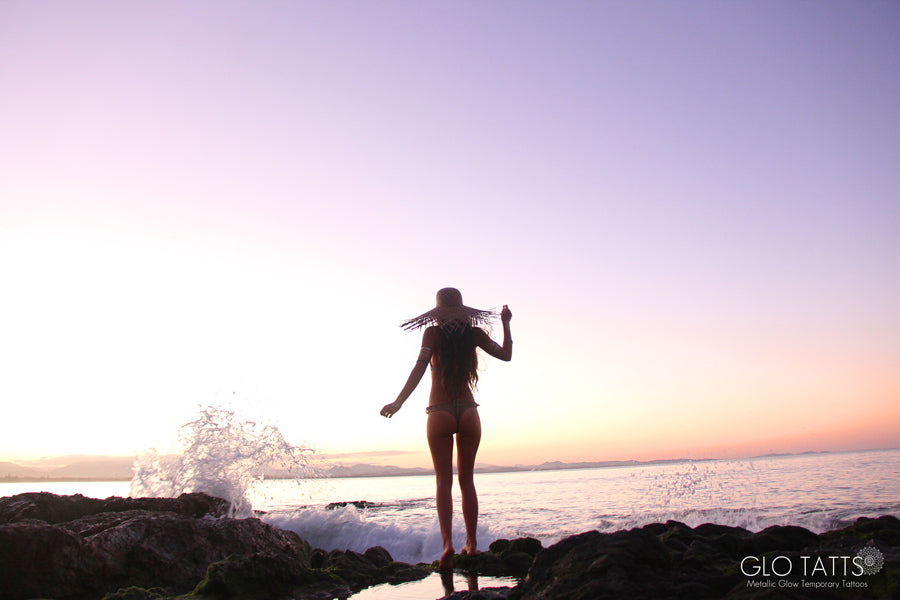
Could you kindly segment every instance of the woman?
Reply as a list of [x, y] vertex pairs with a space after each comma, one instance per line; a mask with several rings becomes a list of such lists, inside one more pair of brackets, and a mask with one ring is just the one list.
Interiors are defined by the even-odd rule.
[[413, 330], [426, 326], [419, 355], [406, 383], [395, 401], [382, 407], [381, 414], [389, 418], [398, 411], [417, 386], [429, 363], [432, 369], [432, 383], [427, 411], [427, 435], [436, 477], [436, 501], [443, 546], [440, 569], [451, 569], [454, 550], [452, 540], [452, 462], [454, 435], [456, 436], [458, 477], [461, 490], [466, 539], [462, 554], [475, 555], [477, 546], [476, 532], [478, 512], [478, 501], [473, 479], [474, 463], [481, 436], [481, 424], [472, 391], [478, 381], [476, 348], [481, 348], [490, 355], [505, 361], [511, 360], [512, 343], [509, 323], [513, 315], [505, 304], [500, 314], [504, 336], [502, 346], [493, 341], [485, 331], [475, 325], [486, 324], [496, 314], [464, 306], [460, 292], [455, 287], [438, 290], [436, 308], [402, 324], [404, 329]]

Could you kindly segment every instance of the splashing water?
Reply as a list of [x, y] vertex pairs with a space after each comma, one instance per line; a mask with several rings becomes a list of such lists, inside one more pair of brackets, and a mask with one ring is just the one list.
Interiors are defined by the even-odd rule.
[[176, 497], [183, 493], [202, 492], [228, 500], [231, 504], [230, 516], [243, 517], [252, 515], [252, 506], [247, 496], [254, 485], [264, 480], [267, 474], [295, 479], [313, 476], [312, 449], [304, 446], [293, 446], [286, 441], [277, 427], [238, 418], [233, 411], [212, 406], [202, 409], [197, 419], [182, 426], [179, 432], [180, 455], [162, 456], [154, 448], [136, 458], [129, 493], [131, 497]]

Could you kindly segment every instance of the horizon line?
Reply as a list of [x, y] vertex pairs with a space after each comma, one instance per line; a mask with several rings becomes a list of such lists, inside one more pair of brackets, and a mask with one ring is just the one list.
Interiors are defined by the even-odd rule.
[[[540, 464], [526, 465], [495, 465], [484, 463], [476, 463], [475, 472], [481, 474], [611, 468], [635, 466], [735, 460], [746, 460], [831, 454], [848, 454], [872, 452], [886, 452], [900, 450], [900, 447], [829, 451], [807, 451], [796, 453], [773, 453], [744, 457], [720, 458], [711, 457], [703, 458], [682, 458], [639, 460], [634, 459], [620, 460], [563, 462], [559, 461], [546, 461]], [[367, 477], [416, 476], [427, 475], [431, 469], [427, 467], [399, 467], [392, 465], [376, 465], [360, 463], [352, 465], [337, 463], [330, 466], [331, 470], [344, 468], [349, 469], [370, 467], [384, 472], [350, 473], [337, 476], [324, 475], [319, 477], [282, 477], [275, 475], [264, 478], [270, 480], [363, 478]], [[0, 476], [0, 483], [103, 482], [122, 482], [132, 480], [124, 477], [72, 476], [43, 477], [35, 474], [19, 476], [8, 475]], [[134, 458], [127, 456], [87, 455], [65, 455], [92, 458], [119, 459]], [[6, 463], [17, 464], [13, 461], [0, 461], [0, 464]], [[40, 467], [26, 467], [39, 471]], [[68, 465], [54, 469], [65, 469]]]
[[[605, 463], [624, 463], [633, 462], [643, 464], [658, 462], [676, 462], [726, 460], [744, 460], [780, 456], [796, 456], [812, 454], [840, 454], [900, 450], [900, 446], [891, 446], [887, 447], [871, 447], [855, 449], [831, 450], [808, 450], [796, 452], [773, 452], [744, 456], [709, 456], [698, 458], [679, 457], [675, 458], [655, 458], [643, 460], [631, 459], [597, 459], [571, 461], [547, 460], [541, 463], [525, 465], [517, 463], [513, 465], [496, 465], [488, 463], [475, 463], [490, 467], [499, 467], [503, 466], [518, 467], [538, 466], [551, 463], [574, 464]], [[71, 454], [47, 455], [36, 458], [18, 459], [6, 459], [0, 458], [0, 464], [9, 463], [24, 466], [28, 463], [68, 459], [135, 459], [143, 453], [134, 454]], [[388, 450], [382, 451], [373, 451], [342, 453], [323, 453], [316, 456], [323, 458], [358, 456], [384, 456], [410, 454], [419, 453], [416, 451]], [[172, 452], [160, 456], [177, 456], [180, 454]], [[395, 467], [399, 468], [419, 468], [417, 467]], [[376, 465], [390, 467], [394, 465]]]

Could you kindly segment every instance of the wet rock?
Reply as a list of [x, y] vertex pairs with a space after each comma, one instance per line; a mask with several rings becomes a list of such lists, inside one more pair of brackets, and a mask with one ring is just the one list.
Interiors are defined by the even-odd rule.
[[323, 570], [309, 568], [290, 555], [268, 552], [263, 552], [250, 555], [231, 556], [224, 560], [212, 564], [208, 567], [206, 577], [193, 589], [193, 595], [214, 598], [275, 598], [289, 595], [299, 588], [307, 587], [321, 589], [339, 590], [349, 592], [349, 588], [343, 580]]
[[158, 588], [145, 589], [136, 586], [132, 586], [105, 595], [102, 600], [160, 600], [165, 598], [167, 594], [164, 589]]
[[29, 598], [58, 598], [63, 599], [79, 595], [99, 597], [105, 590], [96, 582], [97, 574], [103, 573], [108, 561], [105, 556], [98, 556], [89, 542], [76, 535], [42, 521], [26, 521], [0, 526], [0, 600], [11, 600]]
[[[294, 533], [281, 530], [254, 519], [227, 519], [228, 503], [202, 495], [187, 495], [177, 499], [95, 499], [47, 494], [25, 494], [0, 500], [0, 600], [51, 598], [58, 600], [158, 600], [175, 597], [214, 600], [272, 598], [319, 600], [341, 597], [373, 584], [406, 582], [427, 576], [435, 567], [394, 562], [388, 550], [376, 546], [364, 552], [316, 550]], [[457, 555], [454, 560], [459, 571], [525, 579], [515, 587], [455, 593], [451, 598], [462, 600], [598, 600], [618, 598], [702, 599], [707, 598], [900, 598], [900, 521], [890, 516], [859, 520], [851, 526], [818, 535], [798, 527], [772, 527], [757, 533], [738, 528], [707, 524], [694, 528], [674, 521], [616, 533], [585, 532], [543, 549], [539, 541], [527, 538], [495, 541], [488, 550], [472, 557]], [[816, 558], [845, 557], [844, 565], [864, 550], [872, 561], [870, 574], [834, 576], [839, 562], [826, 563], [832, 572], [803, 574], [798, 567], [816, 564]], [[781, 568], [792, 563], [796, 570], [783, 578], [747, 575], [740, 562], [750, 555], [752, 565], [779, 556]], [[850, 588], [798, 587], [804, 578], [815, 583], [848, 580], [861, 586]], [[774, 587], [780, 579], [795, 587]]]
[[631, 598], [648, 597], [645, 590], [648, 577], [669, 571], [671, 566], [670, 552], [662, 542], [650, 532], [638, 529], [632, 531], [603, 534], [596, 531], [588, 532], [568, 538], [544, 550], [538, 554], [521, 588], [522, 598], [568, 598], [572, 600], [599, 600], [603, 598]]
[[350, 551], [333, 551], [325, 554], [322, 568], [310, 568], [283, 554], [261, 553], [248, 556], [233, 556], [209, 566], [206, 577], [194, 590], [192, 596], [211, 599], [254, 600], [261, 598], [327, 599], [348, 597], [353, 593], [371, 585], [386, 583], [400, 583], [423, 578], [432, 573], [428, 567], [418, 567], [394, 561], [384, 548], [375, 547], [362, 554]]
[[311, 551], [309, 559], [311, 568], [321, 569], [328, 555], [327, 551], [317, 548], [316, 548]]
[[347, 501], [333, 502], [326, 505], [326, 510], [334, 510], [339, 508], [343, 508], [347, 506], [353, 506], [359, 509], [367, 509], [374, 504], [370, 502], [365, 500], [360, 500], [358, 501]]
[[208, 565], [232, 555], [244, 555], [265, 552], [283, 554], [308, 569], [309, 545], [295, 534], [272, 527], [256, 519], [194, 518], [172, 512], [130, 511], [96, 514], [59, 524], [31, 521], [0, 525], [0, 577], [4, 582], [0, 600], [39, 597], [64, 599], [99, 598], [105, 593], [133, 586], [146, 588], [159, 587], [170, 593], [188, 592], [205, 576]]
[[525, 538], [517, 538], [509, 542], [509, 547], [505, 549], [512, 552], [523, 552], [532, 556], [536, 556], [543, 548], [543, 547], [540, 541], [534, 538], [527, 537]]
[[867, 518], [860, 518], [852, 525], [840, 530], [832, 531], [821, 534], [821, 539], [832, 540], [839, 540], [843, 538], [849, 538], [856, 541], [860, 540], [871, 541], [877, 540], [891, 546], [900, 546], [900, 520], [893, 516], [885, 515], [875, 519]]
[[[675, 521], [607, 534], [589, 532], [563, 540], [538, 554], [526, 578], [509, 596], [510, 600], [597, 600], [627, 598], [690, 599], [719, 598], [739, 599], [784, 598], [900, 598], [900, 522], [891, 516], [877, 519], [861, 519], [850, 527], [817, 535], [800, 527], [772, 527], [757, 533], [738, 528], [704, 524], [694, 529]], [[884, 561], [877, 573], [854, 576], [852, 558], [868, 544]], [[751, 565], [758, 566], [779, 556], [778, 570], [782, 573], [792, 566], [792, 571], [784, 575], [747, 575], [740, 562], [749, 555]]]
[[503, 539], [494, 541], [486, 552], [481, 552], [473, 556], [461, 555], [454, 556], [454, 566], [458, 571], [476, 573], [484, 575], [523, 578], [531, 566], [535, 557], [543, 549], [540, 541], [533, 538], [520, 538], [512, 540]]
[[344, 551], [336, 550], [327, 553], [323, 558], [321, 568], [346, 582], [349, 588], [354, 591], [381, 583], [399, 583], [424, 578], [431, 573], [432, 569], [426, 566], [415, 566], [393, 561], [387, 550], [381, 547], [372, 547], [363, 554], [348, 550]]
[[805, 528], [794, 526], [772, 526], [750, 537], [745, 545], [748, 554], [761, 554], [772, 550], [787, 551], [800, 551], [806, 548], [814, 547], [819, 541], [819, 537]]
[[52, 524], [67, 522], [87, 516], [104, 513], [140, 510], [155, 512], [169, 512], [197, 518], [207, 515], [214, 516], [226, 516], [231, 505], [225, 500], [200, 493], [183, 494], [177, 498], [130, 498], [112, 497], [104, 499], [87, 498], [79, 494], [65, 496], [61, 496], [45, 492], [19, 494], [15, 496], [0, 498], [0, 524], [18, 522], [29, 519], [42, 521]]
[[368, 585], [409, 581], [427, 576], [431, 569], [395, 562], [385, 548], [373, 547], [362, 554], [349, 551], [315, 551], [295, 533], [273, 527], [254, 518], [240, 519], [213, 516], [228, 503], [199, 494], [172, 500], [160, 499], [108, 499], [101, 501], [72, 496], [54, 497], [48, 494], [27, 494], [0, 500], [6, 522], [0, 528], [0, 600], [22, 600], [39, 597], [72, 600], [153, 600], [191, 593], [196, 597], [217, 598], [254, 598], [288, 596], [296, 598], [328, 598], [347, 595]]
[[384, 548], [380, 546], [375, 546], [366, 550], [364, 557], [374, 565], [379, 568], [385, 567], [394, 562], [389, 552]]
[[492, 588], [486, 588], [476, 591], [464, 591], [454, 592], [442, 600], [506, 600], [512, 591], [512, 588], [504, 587], [494, 587]]

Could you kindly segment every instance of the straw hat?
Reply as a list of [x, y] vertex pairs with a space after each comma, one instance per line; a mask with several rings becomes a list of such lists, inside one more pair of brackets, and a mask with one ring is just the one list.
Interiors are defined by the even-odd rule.
[[438, 291], [436, 297], [436, 307], [425, 313], [402, 323], [401, 327], [407, 331], [415, 330], [430, 325], [437, 325], [446, 331], [452, 332], [463, 328], [467, 325], [486, 325], [497, 316], [493, 311], [473, 308], [463, 305], [461, 293], [455, 288], [447, 287]]

